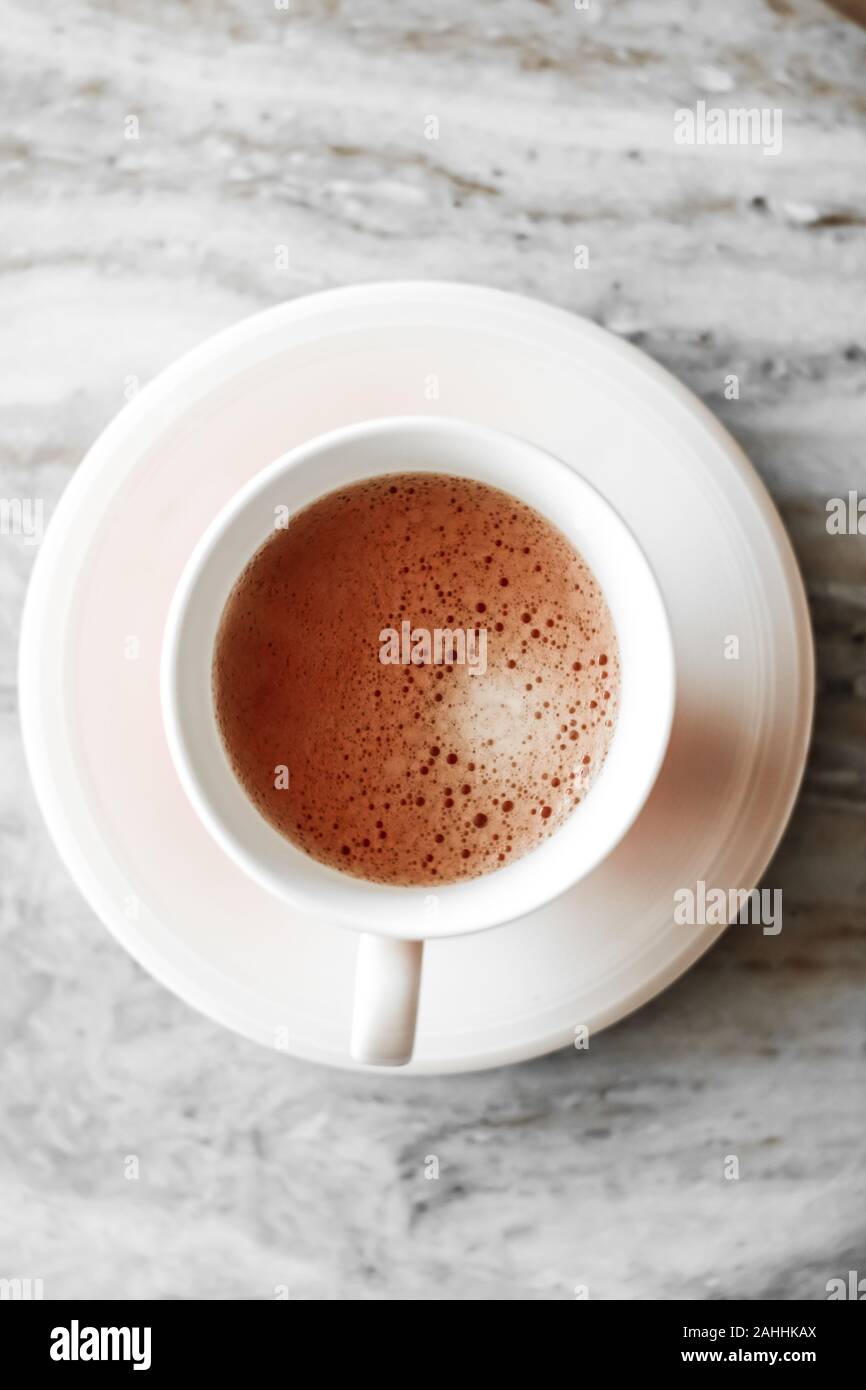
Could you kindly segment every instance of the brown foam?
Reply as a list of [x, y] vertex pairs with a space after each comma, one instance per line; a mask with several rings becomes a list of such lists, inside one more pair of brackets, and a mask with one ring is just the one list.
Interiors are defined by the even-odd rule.
[[[432, 474], [408, 473], [377, 478], [331, 493], [295, 516], [254, 554], [228, 597], [215, 645], [213, 685], [218, 724], [230, 763], [250, 798], [274, 827], [315, 859], [357, 876], [383, 883], [441, 885], [494, 870], [526, 853], [557, 829], [590, 788], [607, 752], [615, 724], [620, 679], [618, 647], [608, 606], [590, 569], [558, 529], [522, 502], [481, 483]], [[468, 665], [382, 664], [380, 633], [407, 620], [417, 629], [486, 629], [487, 673], [471, 674]], [[288, 768], [288, 788], [276, 785], [279, 767]]]

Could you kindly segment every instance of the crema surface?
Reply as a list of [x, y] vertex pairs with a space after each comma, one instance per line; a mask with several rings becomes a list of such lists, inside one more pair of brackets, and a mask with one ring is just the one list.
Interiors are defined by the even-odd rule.
[[588, 793], [604, 761], [615, 728], [620, 680], [618, 649], [610, 611], [593, 573], [558, 528], [521, 501], [482, 483], [435, 474], [409, 472], [371, 479], [326, 495], [275, 530], [238, 577], [222, 616], [214, 651], [213, 690], [218, 726], [229, 761], [251, 801], [277, 831], [319, 861], [361, 878], [396, 885], [442, 885], [495, 870], [529, 851], [554, 831]]

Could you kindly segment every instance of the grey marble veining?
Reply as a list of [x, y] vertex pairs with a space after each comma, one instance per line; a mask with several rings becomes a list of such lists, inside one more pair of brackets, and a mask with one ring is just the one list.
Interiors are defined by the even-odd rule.
[[[369, 1078], [333, 1073], [264, 1052], [192, 1013], [134, 966], [84, 906], [54, 852], [33, 801], [18, 741], [14, 672], [19, 610], [35, 549], [0, 536], [0, 829], [3, 986], [0, 1003], [0, 1276], [42, 1277], [46, 1296], [269, 1299], [283, 1285], [293, 1298], [559, 1300], [586, 1284], [593, 1299], [823, 1298], [827, 1278], [866, 1268], [863, 990], [866, 979], [866, 538], [827, 536], [825, 499], [866, 483], [864, 31], [817, 0], [644, 5], [500, 0], [475, 5], [293, 0], [288, 13], [266, 3], [68, 3], [59, 8], [3, 0], [0, 442], [3, 496], [42, 496], [48, 515], [82, 453], [121, 405], [128, 376], [143, 382], [202, 337], [265, 305], [320, 287], [395, 276], [463, 278], [524, 291], [585, 314], [637, 343], [694, 389], [742, 442], [781, 505], [807, 578], [818, 642], [820, 707], [804, 793], [769, 878], [785, 892], [786, 930], [777, 941], [733, 930], [686, 978], [592, 1046], [501, 1071], [446, 1079]], [[783, 153], [673, 147], [673, 111], [698, 102], [783, 109]], [[724, 1180], [726, 1155], [739, 1156], [740, 1181]], [[575, 245], [589, 247], [590, 267], [574, 271]], [[276, 245], [289, 247], [289, 269], [275, 268]], [[125, 1178], [125, 1156], [139, 1158], [139, 1179]], [[424, 1178], [429, 1155], [439, 1158], [439, 1181]], [[739, 377], [739, 398], [725, 399], [728, 375]]]

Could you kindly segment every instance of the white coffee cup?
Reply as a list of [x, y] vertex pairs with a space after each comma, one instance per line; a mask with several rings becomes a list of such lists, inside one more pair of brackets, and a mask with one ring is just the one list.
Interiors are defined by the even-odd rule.
[[[196, 813], [226, 853], [257, 882], [292, 907], [360, 932], [351, 1045], [353, 1058], [372, 1065], [402, 1065], [412, 1056], [424, 941], [488, 929], [527, 915], [566, 890], [600, 863], [631, 826], [651, 790], [665, 754], [673, 716], [675, 681], [672, 636], [659, 587], [639, 544], [612, 507], [569, 466], [527, 441], [458, 419], [412, 416], [367, 421], [310, 440], [261, 471], [227, 503], [205, 532], [188, 561], [172, 599], [163, 640], [161, 682], [163, 718], [173, 762]], [[217, 627], [228, 596], [245, 564], [272, 532], [277, 520], [337, 488], [375, 475], [421, 470], [469, 478], [495, 486], [526, 502], [556, 524], [587, 560], [609, 603], [618, 639], [621, 667], [620, 711], [608, 755], [590, 792], [553, 835], [524, 857], [478, 878], [440, 887], [395, 887], [367, 882], [319, 863], [279, 834], [256, 810], [230, 768], [218, 731], [212, 697], [212, 657]]]

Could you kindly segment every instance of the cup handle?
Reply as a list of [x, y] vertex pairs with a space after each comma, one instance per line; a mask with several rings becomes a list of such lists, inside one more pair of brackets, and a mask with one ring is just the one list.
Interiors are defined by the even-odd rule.
[[353, 1059], [370, 1065], [401, 1066], [412, 1058], [424, 941], [409, 941], [387, 937], [372, 933], [362, 933], [358, 946], [350, 1052]]

